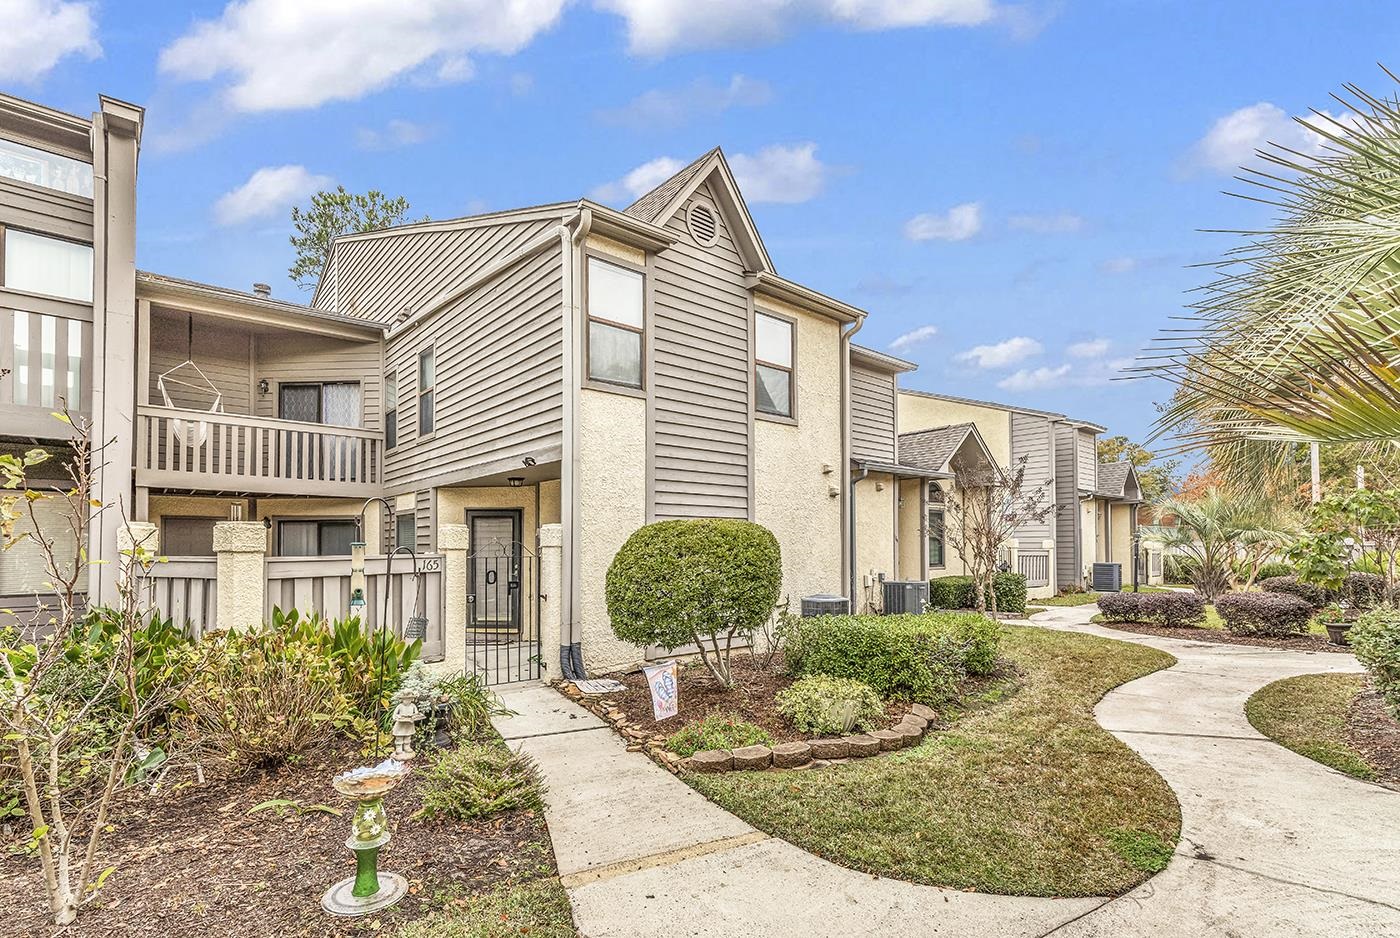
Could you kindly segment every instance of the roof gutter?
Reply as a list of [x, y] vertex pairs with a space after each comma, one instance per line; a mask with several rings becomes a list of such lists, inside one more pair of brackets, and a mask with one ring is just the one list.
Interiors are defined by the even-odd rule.
[[579, 445], [579, 404], [582, 368], [581, 315], [582, 253], [579, 249], [593, 227], [594, 212], [581, 201], [573, 215], [551, 231], [561, 251], [563, 372], [562, 381], [564, 398], [562, 440], [560, 517], [562, 522], [561, 621], [559, 657], [562, 677], [569, 680], [581, 680], [587, 677], [581, 650], [581, 625], [578, 619], [581, 576], [580, 560], [581, 496], [580, 475], [577, 469]]

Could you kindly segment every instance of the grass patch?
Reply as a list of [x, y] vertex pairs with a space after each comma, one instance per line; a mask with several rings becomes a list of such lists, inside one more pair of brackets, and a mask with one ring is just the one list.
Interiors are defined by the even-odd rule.
[[1167, 866], [1174, 852], [1174, 846], [1153, 833], [1145, 831], [1116, 829], [1106, 832], [1106, 838], [1118, 853], [1137, 869], [1149, 873], [1159, 872]]
[[503, 886], [477, 896], [451, 900], [443, 910], [425, 918], [406, 924], [395, 933], [395, 938], [517, 938], [522, 934], [537, 938], [573, 938], [577, 935], [567, 894], [555, 877], [526, 883]]
[[1004, 687], [984, 689], [990, 699], [965, 711], [948, 729], [931, 734], [921, 746], [884, 757], [805, 772], [737, 773], [683, 776], [698, 790], [756, 827], [852, 869], [914, 882], [993, 893], [1044, 896], [1117, 895], [1146, 879], [1145, 847], [1122, 848], [1121, 831], [1175, 845], [1180, 829], [1179, 807], [1169, 787], [1146, 763], [1094, 721], [1091, 708], [1111, 688], [1175, 663], [1171, 656], [1148, 647], [1079, 634], [1008, 625], [1002, 627], [1002, 650], [1021, 676], [1014, 695]]
[[1365, 676], [1357, 674], [1311, 674], [1284, 679], [1267, 685], [1254, 693], [1246, 703], [1245, 711], [1250, 723], [1264, 735], [1293, 751], [1344, 773], [1361, 779], [1374, 780], [1378, 772], [1346, 740], [1347, 718], [1352, 702], [1362, 689]]

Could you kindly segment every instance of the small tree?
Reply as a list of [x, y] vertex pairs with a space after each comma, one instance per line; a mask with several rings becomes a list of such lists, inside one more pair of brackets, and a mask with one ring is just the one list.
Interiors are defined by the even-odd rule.
[[774, 612], [782, 580], [780, 547], [770, 530], [750, 521], [722, 519], [665, 520], [644, 526], [631, 535], [613, 559], [606, 576], [606, 597], [613, 630], [618, 638], [639, 646], [661, 646], [669, 651], [692, 643], [698, 646], [703, 661], [719, 684], [733, 686], [729, 661], [730, 649], [736, 638], [753, 639], [753, 635]]
[[364, 194], [350, 193], [341, 185], [334, 191], [320, 191], [313, 195], [308, 208], [292, 207], [291, 219], [297, 233], [289, 237], [297, 258], [289, 271], [289, 276], [303, 291], [313, 288], [327, 258], [334, 239], [341, 234], [372, 231], [402, 223], [410, 208], [405, 197], [389, 198], [377, 190], [370, 190]]
[[993, 617], [998, 612], [993, 580], [1004, 548], [1022, 526], [1044, 523], [1053, 511], [1051, 492], [1052, 480], [1030, 486], [1026, 479], [1027, 457], [1020, 458], [1009, 472], [982, 461], [965, 460], [960, 457], [952, 462], [955, 490], [945, 509], [945, 537], [962, 561], [966, 572], [973, 580], [975, 605], [978, 612], [986, 615], [989, 597]]
[[[140, 735], [178, 698], [181, 667], [169, 657], [147, 654], [143, 580], [153, 556], [139, 549], [121, 565], [116, 580], [117, 606], [82, 613], [80, 584], [88, 563], [82, 543], [91, 512], [107, 509], [92, 498], [94, 465], [100, 462], [101, 447], [91, 447], [87, 426], [62, 415], [78, 431], [67, 467], [70, 487], [45, 492], [28, 486], [27, 471], [49, 457], [43, 450], [31, 450], [23, 456], [0, 455], [0, 546], [8, 550], [25, 541], [32, 544], [42, 559], [54, 604], [42, 607], [17, 640], [0, 644], [0, 744], [16, 762], [25, 810], [32, 826], [31, 845], [39, 857], [44, 889], [55, 924], [71, 924], [111, 870], [97, 871], [97, 850], [116, 794], [136, 777]], [[61, 556], [56, 535], [42, 526], [35, 506], [52, 499], [60, 505], [61, 523], [78, 546], [73, 556]]]
[[1264, 499], [1231, 494], [1221, 488], [1210, 486], [1196, 498], [1176, 497], [1162, 500], [1154, 507], [1158, 521], [1170, 516], [1176, 524], [1162, 527], [1152, 538], [1163, 547], [1195, 559], [1193, 585], [1210, 603], [1237, 583], [1234, 568], [1236, 561], [1243, 560], [1250, 571], [1244, 579], [1251, 585], [1263, 563], [1292, 541], [1293, 531], [1285, 511]]
[[1400, 489], [1370, 490], [1362, 489], [1331, 493], [1313, 509], [1309, 522], [1307, 536], [1301, 538], [1289, 553], [1289, 558], [1298, 565], [1301, 579], [1333, 589], [1340, 587], [1347, 573], [1361, 566], [1372, 566], [1383, 578], [1386, 604], [1395, 604], [1400, 590], [1398, 562], [1400, 558]]

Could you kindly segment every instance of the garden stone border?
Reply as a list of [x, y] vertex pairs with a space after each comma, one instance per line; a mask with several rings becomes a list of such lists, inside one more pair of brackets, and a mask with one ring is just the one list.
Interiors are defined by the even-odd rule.
[[776, 744], [771, 747], [758, 745], [726, 750], [706, 750], [686, 758], [666, 749], [667, 736], [633, 725], [625, 713], [604, 695], [586, 695], [570, 682], [560, 682], [553, 685], [563, 694], [605, 721], [626, 741], [628, 752], [643, 752], [668, 771], [678, 775], [682, 770], [710, 774], [734, 771], [759, 771], [821, 768], [915, 746], [922, 742], [937, 716], [933, 709], [923, 704], [912, 704], [900, 720], [886, 729], [834, 738], [820, 738]]

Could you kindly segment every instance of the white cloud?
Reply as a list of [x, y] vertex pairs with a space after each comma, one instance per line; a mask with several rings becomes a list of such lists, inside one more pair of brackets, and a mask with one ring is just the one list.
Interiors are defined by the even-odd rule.
[[0, 32], [0, 80], [31, 83], [43, 78], [60, 60], [71, 55], [80, 55], [88, 59], [98, 58], [103, 52], [97, 38], [91, 3], [62, 0], [0, 0], [0, 21], [6, 25]]
[[995, 344], [976, 346], [955, 356], [956, 361], [970, 363], [981, 369], [990, 369], [1004, 367], [1018, 362], [1042, 352], [1044, 347], [1036, 340], [1023, 336], [1016, 336]]
[[1131, 272], [1139, 268], [1142, 264], [1142, 259], [1130, 256], [1122, 256], [1105, 260], [1099, 264], [1099, 269], [1103, 272], [1113, 274], [1122, 274]]
[[634, 200], [664, 182], [686, 165], [681, 160], [670, 157], [658, 157], [633, 169], [620, 179], [595, 187], [590, 193], [591, 198], [603, 203], [629, 201]]
[[214, 215], [217, 223], [224, 226], [237, 225], [251, 220], [268, 218], [288, 209], [297, 202], [330, 185], [332, 181], [328, 176], [312, 174], [302, 165], [285, 165], [276, 167], [263, 167], [254, 172], [245, 183], [219, 198], [214, 207]]
[[1010, 228], [1040, 234], [1065, 234], [1079, 232], [1085, 227], [1085, 219], [1079, 215], [1065, 212], [1050, 214], [1019, 214], [1010, 216], [1007, 223]]
[[1000, 380], [997, 385], [1000, 389], [1014, 391], [1030, 391], [1065, 385], [1072, 369], [1072, 365], [1065, 364], [1054, 367], [1044, 366], [1034, 369], [1021, 369]]
[[[729, 158], [729, 164], [746, 201], [750, 203], [776, 202], [793, 203], [806, 201], [816, 196], [824, 185], [829, 168], [815, 157], [816, 143], [805, 143], [792, 146], [777, 145], [766, 147], [754, 154], [736, 154]], [[636, 167], [620, 179], [595, 187], [589, 195], [597, 201], [615, 203], [635, 199], [664, 182], [688, 163], [664, 155]]]
[[[1190, 155], [1190, 163], [1199, 168], [1222, 172], [1233, 172], [1242, 165], [1253, 160], [1257, 151], [1271, 143], [1305, 154], [1316, 154], [1330, 143], [1324, 137], [1293, 119], [1280, 107], [1270, 102], [1260, 102], [1232, 112], [1217, 119], [1206, 133], [1195, 145]], [[1304, 115], [1307, 122], [1334, 134], [1357, 125], [1361, 118], [1351, 113], [1335, 115], [1323, 110], [1320, 116], [1313, 114]]]
[[735, 73], [726, 85], [718, 85], [707, 79], [699, 79], [683, 87], [674, 89], [652, 89], [640, 95], [622, 107], [600, 111], [598, 116], [603, 123], [650, 130], [680, 126], [693, 119], [716, 116], [734, 107], [757, 107], [769, 103], [773, 96], [771, 88], [766, 82]]
[[1107, 338], [1095, 338], [1074, 343], [1068, 346], [1066, 350], [1069, 356], [1079, 358], [1098, 358], [1106, 354], [1111, 344]]
[[427, 125], [401, 119], [390, 119], [382, 129], [360, 127], [356, 132], [356, 144], [362, 150], [386, 150], [415, 145], [426, 141], [434, 135], [435, 129]]
[[[991, 0], [595, 0], [595, 5], [625, 18], [630, 52], [654, 57], [679, 49], [758, 44], [776, 40], [804, 21], [826, 21], [862, 31], [930, 26], [975, 26], [997, 21], [1000, 10]], [[1014, 32], [1016, 24], [1007, 22]]]
[[982, 230], [982, 204], [978, 202], [969, 202], [954, 206], [944, 213], [923, 213], [910, 218], [904, 226], [904, 234], [907, 239], [918, 241], [935, 240], [962, 241], [974, 236]]
[[159, 69], [165, 75], [188, 81], [227, 80], [224, 98], [233, 110], [248, 112], [308, 108], [334, 100], [353, 100], [408, 77], [439, 82], [464, 80], [472, 74], [471, 54], [515, 54], [556, 23], [567, 0], [419, 0], [410, 4], [399, 0], [296, 0], [232, 0], [217, 19], [202, 19], [160, 52]]
[[809, 142], [790, 146], [776, 145], [769, 146], [752, 155], [736, 154], [728, 161], [746, 202], [798, 203], [807, 201], [818, 195], [824, 186], [829, 169], [815, 156], [816, 144]]
[[938, 327], [931, 325], [925, 325], [906, 332], [894, 339], [889, 345], [890, 351], [901, 352], [922, 344], [934, 338], [939, 332]]

